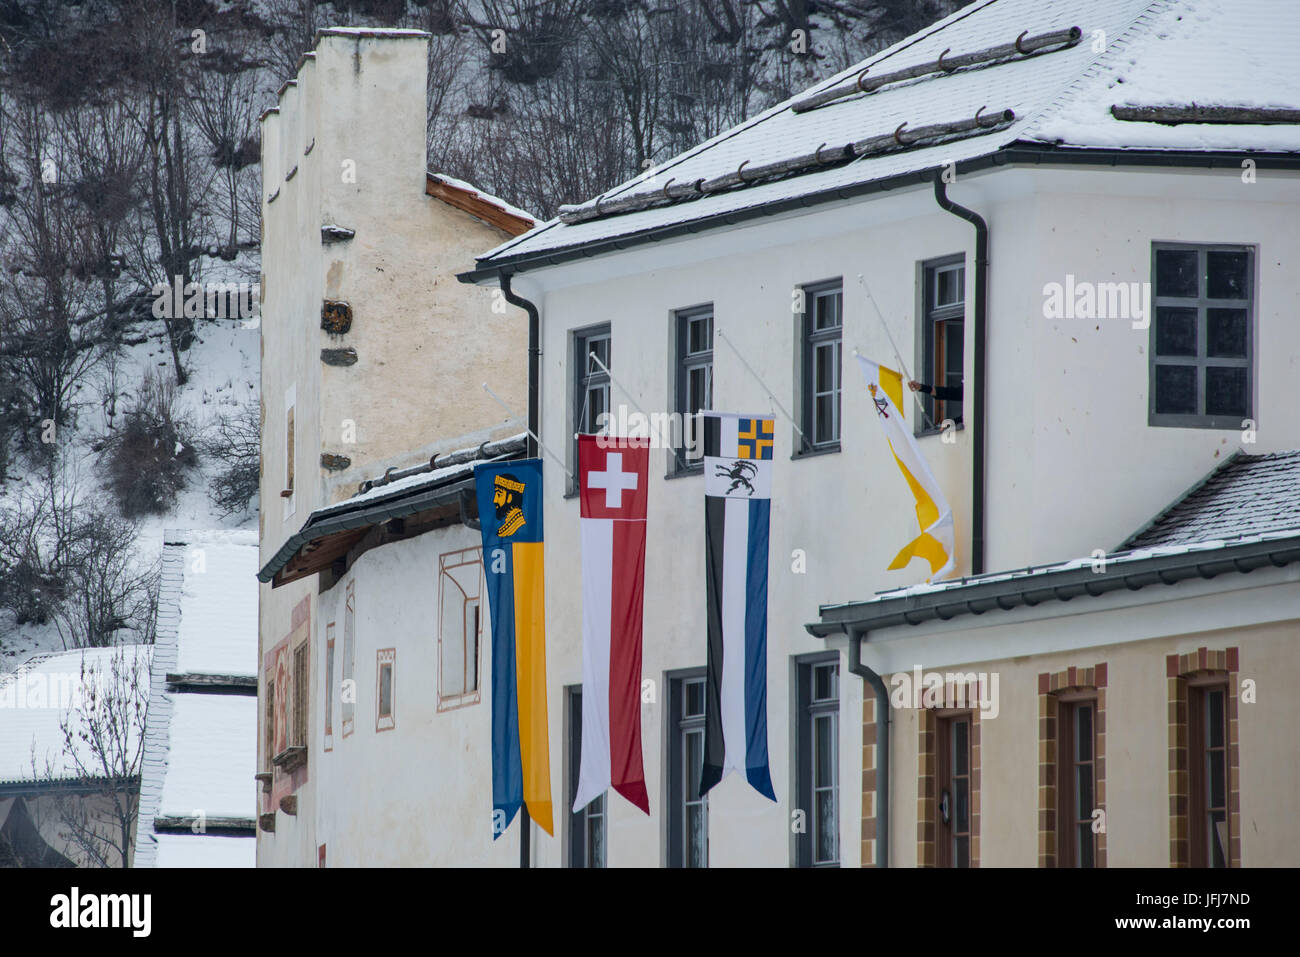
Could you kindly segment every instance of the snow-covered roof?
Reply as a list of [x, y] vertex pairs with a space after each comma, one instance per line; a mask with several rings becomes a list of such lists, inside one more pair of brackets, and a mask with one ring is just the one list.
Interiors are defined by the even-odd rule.
[[1223, 541], [1258, 535], [1295, 533], [1300, 527], [1300, 450], [1258, 455], [1239, 453], [1230, 458], [1172, 504], [1148, 525], [1130, 537], [1121, 547], [1126, 550], [1192, 546], [1209, 541]]
[[[65, 779], [77, 776], [72, 758], [66, 751], [62, 725], [67, 721], [75, 733], [80, 724], [77, 716], [89, 690], [96, 684], [126, 688], [130, 671], [139, 668], [142, 672], [138, 685], [142, 697], [148, 693], [149, 645], [124, 645], [115, 647], [78, 650], [34, 656], [14, 671], [0, 676], [0, 785], [50, 778]], [[132, 754], [138, 741], [138, 729], [130, 723], [126, 747]], [[95, 767], [95, 758], [84, 743], [80, 748], [80, 758], [87, 767]]]
[[490, 205], [498, 208], [509, 215], [528, 222], [532, 224], [536, 224], [536, 217], [498, 197], [485, 192], [467, 181], [453, 177], [449, 175], [430, 171], [426, 174], [430, 179], [459, 190]]
[[[1300, 125], [1180, 124], [1118, 120], [1110, 113], [1113, 105], [1157, 106], [1203, 104], [1250, 107], [1300, 106], [1300, 19], [1291, 0], [1081, 0], [1047, 4], [1040, 0], [977, 0], [949, 17], [599, 197], [601, 203], [672, 188], [673, 203], [564, 224], [557, 218], [478, 257], [480, 270], [563, 248], [579, 247], [816, 194], [832, 196], [840, 190], [990, 155], [1015, 143], [1092, 148], [1264, 151], [1300, 152]], [[867, 79], [984, 50], [1078, 26], [1082, 39], [951, 71], [939, 70], [797, 112], [795, 104], [865, 73]], [[682, 187], [777, 163], [825, 149], [825, 154], [898, 131], [902, 141], [811, 169], [700, 194]], [[907, 131], [1001, 114], [1013, 111], [1012, 123], [906, 146]], [[596, 199], [580, 209], [594, 211]]]
[[[255, 836], [219, 837], [197, 833], [157, 833], [153, 827], [157, 817], [234, 818], [250, 821], [256, 818], [256, 742], [257, 700], [254, 687], [240, 685], [203, 691], [169, 690], [166, 676], [182, 674], [254, 678], [257, 673], [258, 635], [258, 547], [256, 531], [169, 531], [165, 533], [149, 714], [146, 729], [134, 866], [253, 866]], [[218, 859], [248, 863], [206, 863], [214, 854]]]
[[256, 866], [256, 841], [252, 838], [168, 833], [155, 835], [157, 845], [154, 866], [162, 868], [252, 868]]

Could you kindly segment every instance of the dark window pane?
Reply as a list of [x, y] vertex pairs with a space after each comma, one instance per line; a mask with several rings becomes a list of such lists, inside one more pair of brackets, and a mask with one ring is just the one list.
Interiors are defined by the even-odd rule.
[[708, 351], [712, 348], [712, 316], [704, 316], [696, 318], [689, 319], [688, 336], [688, 353], [696, 353]]
[[961, 868], [966, 868], [970, 866], [969, 842], [970, 840], [968, 836], [962, 836], [955, 839], [954, 844], [954, 856], [955, 866]]
[[1245, 358], [1247, 354], [1247, 314], [1245, 309], [1229, 309], [1209, 308], [1207, 312], [1207, 355], [1213, 357]]
[[1196, 368], [1191, 366], [1156, 365], [1156, 412], [1163, 414], [1197, 414], [1196, 392]]
[[602, 363], [608, 367], [609, 363], [610, 341], [609, 337], [588, 341], [587, 348], [586, 366], [589, 373], [594, 372], [598, 373], [603, 371], [595, 360], [591, 359], [592, 353]]
[[968, 740], [969, 724], [964, 720], [954, 722], [953, 728], [954, 732], [954, 745], [953, 766], [956, 775], [964, 775], [968, 773]]
[[1249, 253], [1245, 252], [1209, 251], [1207, 255], [1207, 297], [1214, 299], [1243, 299], [1247, 297], [1249, 285], [1248, 281]]
[[836, 698], [835, 679], [836, 666], [832, 665], [814, 666], [813, 672], [814, 682], [813, 697], [817, 702]]
[[708, 382], [710, 370], [708, 366], [700, 366], [689, 370], [688, 378], [687, 412], [693, 413], [700, 410], [709, 408], [708, 395]]
[[1083, 761], [1091, 760], [1092, 756], [1093, 735], [1092, 730], [1092, 708], [1088, 705], [1079, 705], [1076, 709], [1077, 718], [1075, 731], [1077, 759]]
[[1080, 819], [1090, 818], [1094, 806], [1093, 785], [1093, 770], [1091, 764], [1080, 764], [1077, 768], [1076, 816]]
[[1210, 867], [1223, 868], [1227, 866], [1226, 844], [1228, 835], [1225, 814], [1221, 810], [1209, 814], [1209, 845], [1211, 849], [1211, 856]]
[[704, 705], [705, 689], [704, 682], [689, 682], [685, 686], [684, 716], [695, 716], [704, 714]]
[[814, 361], [814, 391], [820, 393], [835, 389], [838, 369], [837, 355], [838, 351], [837, 343], [827, 343], [816, 346]]
[[1197, 356], [1197, 309], [1191, 308], [1156, 307], [1156, 355], [1169, 356]]
[[814, 300], [814, 328], [818, 330], [836, 327], [841, 324], [840, 311], [841, 296], [838, 292], [833, 294], [817, 295]]
[[385, 716], [390, 715], [392, 710], [392, 666], [384, 663], [380, 670], [379, 705], [379, 713]]
[[944, 356], [943, 377], [942, 382], [951, 385], [957, 386], [961, 385], [964, 356], [963, 329], [963, 321], [948, 321], [943, 324], [943, 340]]
[[699, 792], [702, 773], [703, 735], [698, 732], [688, 732], [685, 736], [686, 749], [685, 753], [687, 784], [686, 801], [697, 801], [700, 796]]
[[1194, 297], [1198, 296], [1197, 252], [1193, 250], [1160, 249], [1156, 253], [1156, 296]]
[[1206, 370], [1206, 415], [1244, 416], [1247, 414], [1247, 373], [1244, 367], [1223, 367], [1209, 366]]
[[1207, 730], [1207, 739], [1211, 748], [1219, 748], [1224, 746], [1223, 732], [1224, 724], [1224, 691], [1209, 691], [1207, 695], [1207, 709], [1209, 726]]
[[833, 411], [836, 395], [817, 396], [815, 409], [816, 423], [814, 442], [819, 443], [835, 441], [836, 437], [834, 427]]
[[953, 781], [955, 790], [954, 803], [954, 830], [959, 833], [965, 833], [969, 831], [970, 824], [969, 809], [969, 778], [961, 777]]
[[957, 268], [936, 270], [935, 306], [952, 305], [963, 301], [964, 266]]
[[707, 839], [706, 834], [704, 810], [703, 805], [693, 805], [686, 808], [687, 826], [686, 840], [687, 844], [687, 866], [694, 868], [706, 866], [705, 843]]
[[1094, 841], [1090, 823], [1079, 823], [1077, 827], [1078, 857], [1078, 867], [1095, 867]]
[[1221, 750], [1211, 752], [1207, 755], [1209, 792], [1207, 796], [1209, 806], [1213, 808], [1221, 808], [1226, 806], [1226, 771], [1224, 759], [1226, 752]]
[[816, 799], [817, 843], [817, 856], [815, 860], [819, 863], [832, 862], [838, 860], [838, 831], [836, 819], [836, 811], [833, 793], [829, 791], [819, 792]]
[[814, 721], [815, 755], [816, 760], [814, 786], [821, 787], [833, 784], [833, 767], [836, 755], [836, 743], [834, 729], [834, 718], [830, 715], [820, 715]]

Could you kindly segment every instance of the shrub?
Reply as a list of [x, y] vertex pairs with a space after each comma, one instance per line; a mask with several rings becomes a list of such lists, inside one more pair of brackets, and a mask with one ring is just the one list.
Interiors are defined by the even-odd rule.
[[174, 377], [159, 377], [149, 370], [143, 378], [139, 392], [122, 425], [107, 444], [108, 484], [123, 514], [129, 517], [152, 513], [164, 513], [174, 505], [177, 493], [186, 486], [187, 470], [195, 464], [196, 457], [190, 424], [176, 409], [176, 386]]
[[201, 444], [204, 454], [220, 463], [220, 467], [209, 482], [209, 494], [214, 504], [224, 516], [246, 509], [259, 490], [260, 470], [260, 407], [258, 402], [248, 402], [232, 413], [221, 415], [211, 427], [209, 435]]

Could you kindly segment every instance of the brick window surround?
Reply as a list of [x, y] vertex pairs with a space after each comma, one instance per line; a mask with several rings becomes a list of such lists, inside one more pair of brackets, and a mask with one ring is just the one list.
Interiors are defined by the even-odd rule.
[[1167, 656], [1169, 755], [1168, 771], [1170, 822], [1170, 867], [1188, 867], [1191, 863], [1188, 697], [1189, 687], [1201, 682], [1218, 678], [1226, 681], [1228, 786], [1227, 801], [1229, 840], [1228, 867], [1241, 867], [1240, 812], [1240, 771], [1238, 741], [1238, 695], [1239, 649], [1235, 647], [1211, 651], [1202, 647], [1188, 654]]
[[[981, 759], [981, 712], [979, 708], [955, 709], [945, 707], [923, 708], [918, 713], [917, 867], [935, 867], [938, 863], [937, 833], [938, 823], [938, 771], [937, 730], [941, 719], [960, 716], [968, 717], [970, 722], [970, 867], [980, 867]], [[957, 695], [954, 683], [945, 685], [944, 703], [956, 703], [964, 700]]]
[[[1057, 813], [1058, 809], [1059, 736], [1058, 713], [1062, 700], [1086, 696], [1095, 702], [1094, 733], [1094, 799], [1096, 808], [1105, 811], [1106, 801], [1106, 728], [1105, 719], [1108, 673], [1108, 664], [1104, 662], [1085, 668], [1072, 667], [1056, 673], [1039, 673], [1038, 678], [1038, 867], [1058, 867], [1057, 841], [1058, 829]], [[1104, 828], [1097, 833], [1096, 868], [1107, 867], [1107, 836]]]
[[875, 867], [876, 858], [877, 816], [876, 800], [877, 794], [877, 736], [878, 732], [877, 713], [877, 699], [873, 695], [864, 697], [863, 708], [862, 797], [861, 834], [861, 867]]

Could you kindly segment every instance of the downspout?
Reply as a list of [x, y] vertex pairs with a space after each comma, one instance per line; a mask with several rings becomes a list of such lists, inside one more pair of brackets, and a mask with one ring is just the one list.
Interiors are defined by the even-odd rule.
[[866, 631], [850, 624], [844, 630], [849, 639], [848, 652], [848, 666], [850, 672], [862, 678], [865, 684], [870, 685], [876, 695], [876, 793], [875, 797], [876, 821], [876, 866], [882, 868], [889, 867], [890, 819], [889, 815], [891, 722], [889, 693], [880, 675], [861, 662], [861, 645]]
[[970, 424], [974, 425], [973, 453], [972, 519], [971, 575], [979, 575], [985, 571], [986, 405], [986, 335], [989, 253], [989, 230], [986, 222], [979, 214], [949, 199], [942, 173], [936, 171], [934, 182], [935, 200], [942, 209], [971, 223], [976, 231], [974, 306], [974, 360], [973, 413]]
[[[540, 320], [539, 311], [533, 302], [517, 295], [511, 290], [511, 273], [503, 272], [499, 274], [500, 287], [507, 302], [525, 310], [529, 318], [528, 347], [528, 417], [527, 457], [532, 458], [540, 456], [539, 441], [539, 424]], [[531, 849], [532, 827], [527, 805], [523, 804], [520, 809], [521, 840], [520, 845], [520, 867], [526, 869], [531, 867]]]
[[539, 456], [538, 439], [540, 435], [539, 422], [539, 415], [540, 331], [540, 320], [539, 311], [534, 303], [513, 293], [511, 285], [511, 274], [502, 272], [499, 276], [500, 287], [507, 302], [525, 310], [529, 317], [528, 348], [528, 421], [527, 456], [531, 458]]

